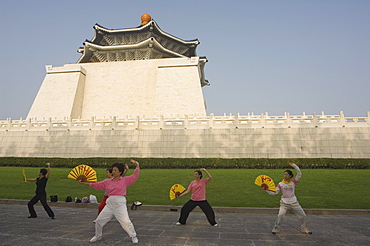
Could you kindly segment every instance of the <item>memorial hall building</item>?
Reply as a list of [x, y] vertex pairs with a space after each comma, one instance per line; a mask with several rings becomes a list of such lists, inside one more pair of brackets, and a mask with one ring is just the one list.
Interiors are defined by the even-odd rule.
[[267, 113], [256, 115], [252, 114], [242, 115], [207, 115], [202, 90], [206, 90], [209, 83], [205, 76], [207, 57], [197, 55], [198, 40], [184, 40], [162, 30], [156, 22], [148, 15], [143, 15], [141, 24], [137, 27], [120, 29], [111, 29], [95, 24], [93, 39], [85, 41], [78, 51], [82, 55], [77, 62], [58, 67], [47, 65], [45, 77], [26, 119], [0, 119], [0, 157], [50, 157], [73, 158], [99, 157], [134, 158], [370, 158], [370, 111], [363, 117], [346, 117], [342, 111], [338, 115], [312, 114], [271, 116]]

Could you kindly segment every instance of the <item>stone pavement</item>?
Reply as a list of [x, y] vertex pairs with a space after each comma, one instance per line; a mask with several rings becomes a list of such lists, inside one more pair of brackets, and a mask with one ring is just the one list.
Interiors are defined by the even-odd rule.
[[[263, 213], [234, 213], [216, 212], [216, 219], [219, 226], [213, 227], [209, 225], [204, 214], [198, 210], [191, 213], [188, 220], [187, 225], [177, 226], [175, 224], [179, 216], [179, 211], [154, 211], [143, 206], [135, 210], [129, 210], [129, 214], [137, 232], [140, 245], [225, 245], [366, 245], [370, 245], [370, 217], [367, 213], [360, 215], [318, 215], [312, 214], [308, 215], [309, 227], [312, 231], [312, 235], [301, 234], [299, 230], [299, 221], [294, 215], [288, 214], [281, 229], [281, 233], [274, 235], [270, 233], [276, 217], [276, 211]], [[72, 203], [67, 206], [59, 206], [50, 204], [56, 215], [56, 220], [51, 220], [41, 206], [35, 206], [39, 218], [28, 219], [28, 210], [26, 204], [0, 204], [0, 245], [25, 245], [29, 246], [48, 245], [66, 245], [70, 246], [79, 245], [133, 245], [130, 239], [114, 218], [104, 228], [102, 240], [94, 243], [88, 242], [94, 236], [94, 226], [93, 222], [97, 214], [96, 206], [88, 206], [82, 207]]]

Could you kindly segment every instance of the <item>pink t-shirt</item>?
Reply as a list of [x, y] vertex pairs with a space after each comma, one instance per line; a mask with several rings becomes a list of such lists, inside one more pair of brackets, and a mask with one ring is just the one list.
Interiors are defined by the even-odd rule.
[[109, 196], [115, 195], [126, 196], [126, 191], [127, 187], [135, 183], [135, 182], [139, 176], [141, 170], [137, 168], [132, 175], [123, 177], [121, 177], [117, 180], [112, 179], [114, 178], [108, 179], [106, 179], [100, 182], [94, 183], [90, 183], [89, 185], [95, 189], [98, 190], [105, 190], [106, 195]]
[[206, 185], [209, 181], [209, 178], [205, 178], [207, 179], [202, 179], [199, 181], [194, 180], [189, 184], [188, 189], [192, 191], [191, 200], [196, 201], [202, 201], [206, 200]]

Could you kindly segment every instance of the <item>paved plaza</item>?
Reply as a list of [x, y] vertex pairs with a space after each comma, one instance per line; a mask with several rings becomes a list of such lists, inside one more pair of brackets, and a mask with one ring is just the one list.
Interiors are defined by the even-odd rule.
[[[146, 210], [143, 205], [136, 210], [129, 210], [129, 214], [137, 232], [140, 245], [234, 245], [370, 245], [370, 216], [365, 214], [359, 215], [318, 215], [312, 214], [308, 215], [309, 227], [312, 231], [312, 235], [300, 234], [298, 220], [293, 214], [288, 214], [279, 234], [275, 235], [271, 234], [271, 230], [276, 217], [275, 211], [263, 213], [228, 213], [216, 212], [216, 219], [219, 226], [215, 227], [210, 226], [202, 212], [195, 211], [190, 214], [187, 225], [179, 226], [175, 225], [179, 216], [179, 209], [161, 211]], [[41, 206], [34, 206], [39, 216], [35, 219], [28, 219], [28, 210], [26, 204], [0, 204], [0, 245], [21, 245], [33, 246], [44, 245], [95, 245], [133, 245], [130, 239], [114, 218], [104, 228], [102, 240], [94, 243], [88, 242], [94, 235], [94, 225], [93, 221], [96, 217], [97, 211], [96, 207], [88, 206], [82, 207], [72, 203], [67, 206], [58, 206], [50, 204], [56, 215], [54, 220], [50, 219]]]

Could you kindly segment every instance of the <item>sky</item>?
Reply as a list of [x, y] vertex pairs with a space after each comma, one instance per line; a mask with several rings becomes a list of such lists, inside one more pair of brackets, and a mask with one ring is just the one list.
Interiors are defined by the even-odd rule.
[[94, 35], [93, 25], [97, 23], [109, 29], [116, 29], [136, 27], [141, 23], [140, 16], [145, 13], [150, 14], [163, 31], [185, 40], [198, 39], [197, 56], [207, 56], [208, 62], [205, 67], [205, 74], [211, 85], [203, 88], [203, 95], [207, 105], [207, 115], [213, 113], [217, 116], [239, 113], [241, 115], [267, 113], [271, 116], [282, 116], [286, 112], [292, 115], [314, 114], [338, 115], [342, 110], [347, 117], [365, 117], [370, 107], [370, 1], [364, 0], [223, 0], [173, 0], [169, 1], [79, 0], [0, 0], [2, 30], [0, 36], [0, 120], [26, 118], [46, 74], [45, 65], [61, 66], [77, 62], [81, 55], [77, 50], [85, 40], [91, 40]]

